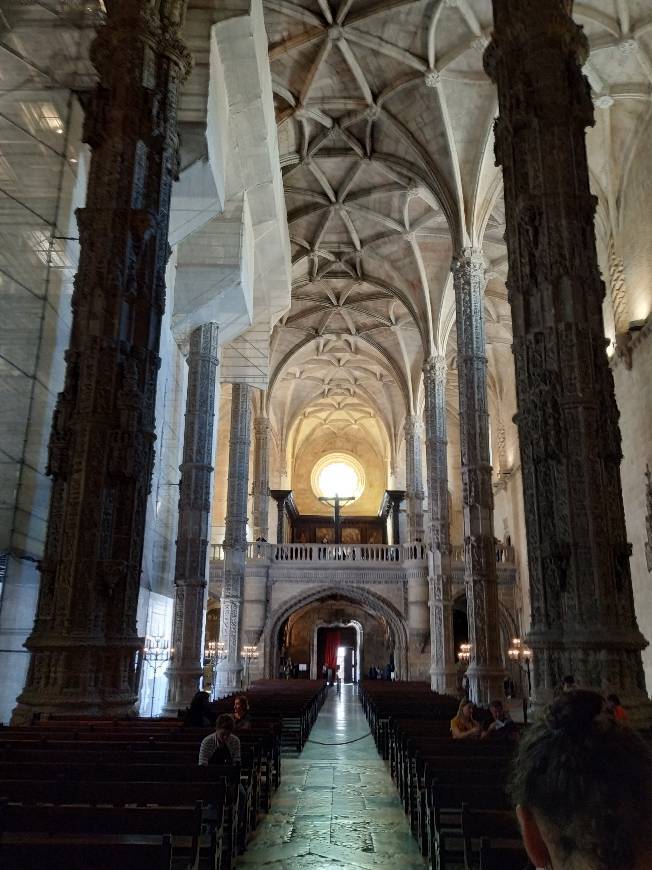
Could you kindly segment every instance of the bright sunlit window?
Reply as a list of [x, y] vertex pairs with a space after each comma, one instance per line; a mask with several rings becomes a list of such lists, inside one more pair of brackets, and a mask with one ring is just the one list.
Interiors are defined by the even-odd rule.
[[320, 473], [318, 479], [318, 489], [323, 496], [332, 497], [336, 495], [342, 496], [355, 494], [359, 486], [358, 476], [352, 466], [342, 462], [335, 462], [324, 467]]
[[315, 466], [311, 475], [313, 490], [318, 497], [333, 498], [337, 495], [344, 497], [352, 496], [357, 499], [362, 493], [365, 483], [363, 470], [359, 463], [352, 457], [341, 454], [331, 454], [321, 459]]

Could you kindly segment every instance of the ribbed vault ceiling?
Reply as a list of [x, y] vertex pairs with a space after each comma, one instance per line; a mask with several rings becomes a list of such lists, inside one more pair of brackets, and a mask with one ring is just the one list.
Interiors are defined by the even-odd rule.
[[[494, 165], [492, 125], [497, 108], [495, 90], [482, 69], [482, 54], [491, 34], [491, 0], [264, 0], [294, 271], [292, 308], [274, 330], [272, 352], [271, 414], [282, 441], [298, 441], [321, 424], [349, 436], [354, 426], [376, 427], [392, 457], [397, 453], [405, 414], [420, 410], [420, 372], [425, 355], [446, 351], [455, 369], [454, 304], [449, 268], [453, 251], [466, 244], [483, 246], [491, 276], [486, 295], [487, 341], [493, 402], [504, 402], [506, 420], [514, 403], [511, 322], [505, 286], [504, 206], [500, 173]], [[602, 118], [590, 141], [594, 187], [605, 204], [626, 170], [605, 157], [605, 134], [624, 153], [631, 150], [640, 116], [649, 109], [652, 77], [652, 12], [646, 0], [593, 0], [575, 6], [575, 16], [588, 33], [593, 51], [586, 68]]]

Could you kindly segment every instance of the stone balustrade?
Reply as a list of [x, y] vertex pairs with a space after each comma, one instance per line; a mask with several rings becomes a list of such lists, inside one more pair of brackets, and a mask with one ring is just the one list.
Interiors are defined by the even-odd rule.
[[[313, 565], [322, 565], [332, 563], [359, 563], [400, 564], [409, 561], [427, 561], [428, 547], [422, 543], [393, 545], [375, 544], [364, 544], [358, 545], [336, 544], [289, 543], [279, 545], [265, 542], [249, 542], [247, 546], [246, 561], [262, 560], [272, 563], [305, 563]], [[499, 543], [495, 546], [497, 564], [515, 568], [515, 552], [513, 547]], [[452, 545], [451, 549], [452, 565], [464, 563], [464, 545]], [[212, 561], [221, 562], [225, 558], [222, 544], [212, 544]]]
[[[313, 565], [348, 562], [357, 563], [401, 564], [407, 561], [427, 561], [427, 546], [422, 543], [394, 545], [368, 544], [355, 545], [337, 544], [313, 544], [291, 543], [278, 545], [264, 542], [247, 543], [246, 557], [248, 561], [262, 560], [272, 563], [305, 563]], [[224, 551], [222, 545], [212, 544], [212, 560], [217, 562], [224, 560]]]

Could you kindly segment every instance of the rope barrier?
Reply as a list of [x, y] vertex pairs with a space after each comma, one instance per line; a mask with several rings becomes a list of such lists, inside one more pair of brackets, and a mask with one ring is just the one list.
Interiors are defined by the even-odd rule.
[[368, 733], [360, 737], [350, 740], [342, 742], [336, 743], [330, 743], [318, 741], [316, 740], [308, 739], [307, 742], [323, 746], [341, 746], [346, 745], [357, 742], [370, 736], [371, 736], [371, 732]]

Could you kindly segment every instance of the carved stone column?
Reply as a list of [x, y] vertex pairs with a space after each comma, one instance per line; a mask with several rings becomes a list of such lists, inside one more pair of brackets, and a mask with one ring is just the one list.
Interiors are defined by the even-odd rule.
[[221, 607], [220, 639], [223, 643], [226, 657], [217, 667], [217, 686], [220, 695], [228, 694], [240, 688], [243, 665], [241, 657], [243, 605], [247, 542], [246, 537], [250, 446], [251, 440], [252, 388], [249, 384], [235, 383], [232, 387], [226, 522], [224, 545], [224, 577]]
[[421, 422], [418, 416], [412, 415], [406, 418], [405, 427], [406, 475], [408, 534], [408, 542], [424, 541], [424, 534], [423, 501], [424, 497], [422, 478], [421, 447]]
[[492, 471], [490, 461], [484, 314], [485, 263], [481, 250], [464, 249], [452, 262], [456, 302], [460, 429], [465, 561], [465, 577], [471, 658], [468, 670], [470, 693], [474, 701], [485, 703], [496, 697], [502, 697], [504, 672], [500, 650], [499, 617], [493, 517]]
[[72, 303], [73, 318], [64, 389], [58, 396], [49, 448], [48, 472], [53, 479], [45, 552], [41, 565], [41, 586], [34, 628], [25, 645], [32, 654], [26, 683], [13, 717], [18, 723], [37, 713], [123, 715], [135, 709], [139, 680], [138, 660], [143, 638], [137, 637], [136, 618], [147, 501], [154, 461], [155, 405], [161, 320], [164, 309], [170, 197], [178, 166], [176, 115], [179, 86], [190, 67], [189, 55], [178, 37], [186, 5], [180, 0], [135, 3], [130, 0], [112, 0], [90, 52], [100, 80], [86, 113], [84, 139], [92, 148], [86, 207], [77, 211], [81, 252]]
[[533, 623], [527, 640], [533, 651], [534, 694], [538, 705], [550, 699], [563, 674], [574, 674], [579, 685], [605, 693], [616, 691], [637, 721], [650, 717], [640, 651], [647, 645], [638, 628], [634, 607], [620, 478], [621, 444], [613, 380], [606, 356], [602, 309], [605, 292], [597, 262], [594, 225], [595, 200], [590, 189], [584, 130], [594, 122], [590, 88], [580, 69], [588, 54], [587, 38], [571, 18], [572, 3], [561, 0], [493, 0], [495, 32], [484, 63], [498, 90], [500, 116], [496, 129], [496, 154], [504, 175], [509, 263], [509, 292], [512, 311], [520, 441]]
[[390, 501], [391, 526], [392, 532], [392, 543], [395, 547], [400, 544], [400, 507], [405, 499], [406, 495], [405, 491], [393, 490], [387, 490], [386, 493]]
[[276, 544], [284, 544], [285, 532], [286, 507], [288, 499], [293, 491], [289, 490], [271, 490], [270, 493], [277, 505], [277, 517]]
[[447, 367], [445, 355], [431, 357], [424, 366], [425, 420], [426, 454], [429, 511], [428, 520], [428, 542], [434, 555], [429, 574], [430, 636], [431, 652], [431, 686], [434, 691], [455, 693], [457, 689], [457, 675], [455, 661], [453, 622], [449, 507], [448, 500], [447, 427], [446, 389]]
[[253, 496], [253, 527], [254, 539], [263, 538], [267, 541], [269, 533], [269, 465], [270, 424], [268, 417], [255, 417], [254, 424], [254, 473]]
[[190, 346], [187, 362], [189, 367], [179, 501], [178, 535], [176, 544], [175, 595], [172, 644], [174, 655], [168, 670], [168, 691], [165, 711], [168, 715], [187, 705], [198, 688], [202, 671], [202, 646], [207, 578], [207, 552], [210, 539], [210, 517], [212, 486], [216, 381], [218, 362], [218, 324], [208, 323], [194, 330], [190, 338]]

